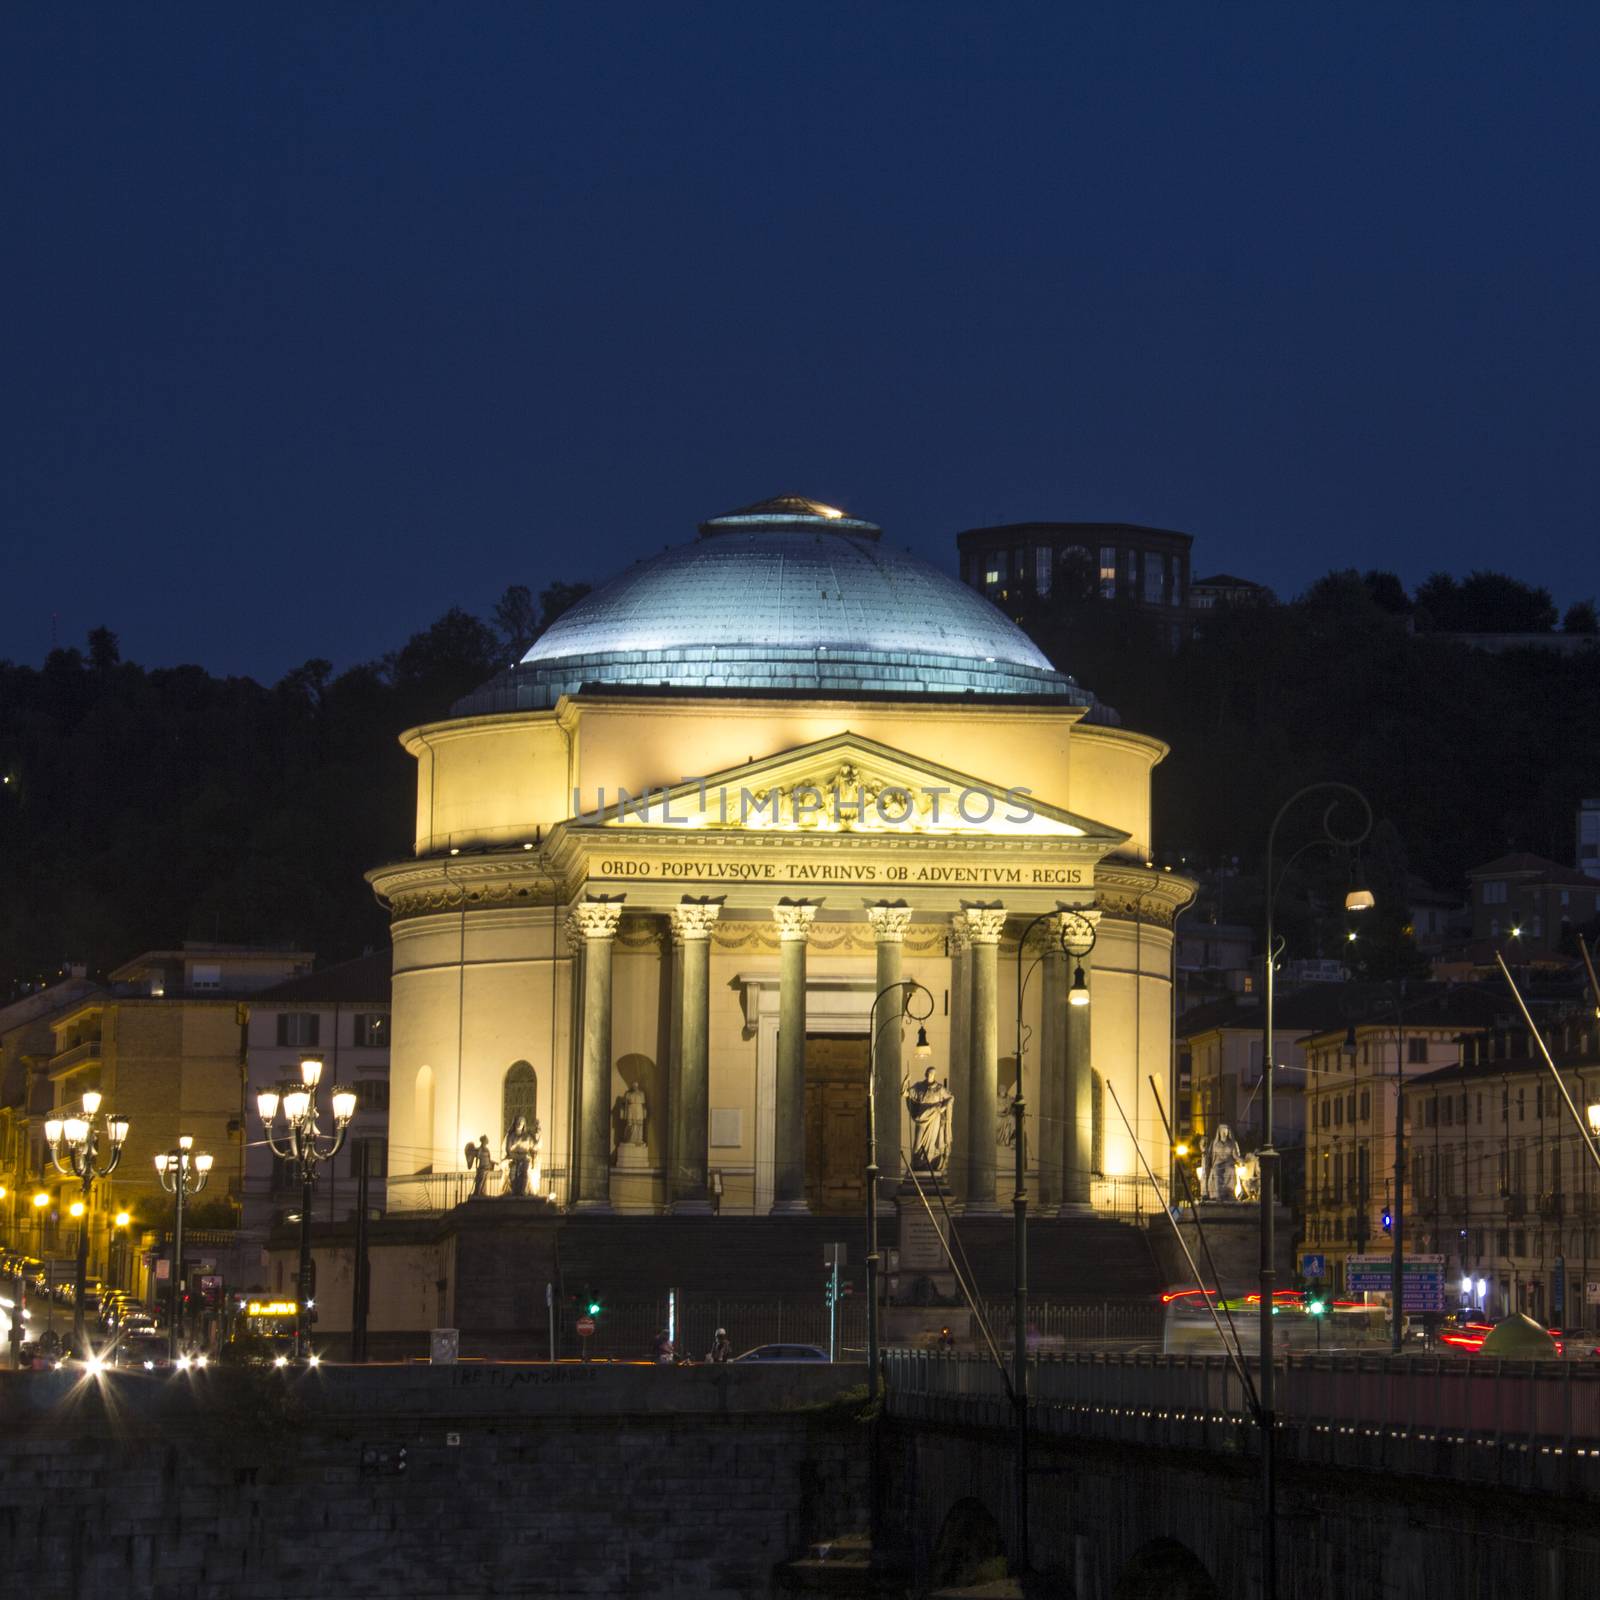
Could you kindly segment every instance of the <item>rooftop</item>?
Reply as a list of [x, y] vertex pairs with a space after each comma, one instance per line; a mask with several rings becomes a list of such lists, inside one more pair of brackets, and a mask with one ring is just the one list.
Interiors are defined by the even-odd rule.
[[1092, 708], [1095, 698], [1053, 666], [1020, 628], [982, 596], [924, 560], [884, 545], [877, 524], [805, 496], [785, 495], [735, 509], [700, 525], [698, 538], [635, 564], [568, 610], [512, 667], [454, 707], [458, 715], [547, 707], [587, 686], [633, 685], [664, 692], [687, 688], [734, 692], [777, 690], [843, 697], [863, 693], [1039, 696]]

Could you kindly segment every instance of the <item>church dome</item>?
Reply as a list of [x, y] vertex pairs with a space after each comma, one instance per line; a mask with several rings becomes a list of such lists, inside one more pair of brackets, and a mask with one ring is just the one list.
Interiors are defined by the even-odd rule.
[[866, 693], [1028, 695], [1093, 706], [1093, 697], [1053, 667], [1026, 634], [984, 597], [925, 561], [882, 545], [879, 526], [813, 500], [785, 495], [724, 514], [700, 525], [698, 540], [639, 562], [577, 603], [548, 629], [513, 667], [456, 706], [458, 714], [547, 707], [586, 685], [738, 692], [762, 690], [850, 696]]

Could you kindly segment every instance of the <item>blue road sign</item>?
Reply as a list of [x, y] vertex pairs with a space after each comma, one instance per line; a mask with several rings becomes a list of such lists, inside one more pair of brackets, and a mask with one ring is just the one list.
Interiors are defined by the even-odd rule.
[[1325, 1255], [1321, 1253], [1307, 1253], [1301, 1257], [1301, 1274], [1304, 1279], [1313, 1280], [1320, 1280], [1326, 1277], [1326, 1262]]

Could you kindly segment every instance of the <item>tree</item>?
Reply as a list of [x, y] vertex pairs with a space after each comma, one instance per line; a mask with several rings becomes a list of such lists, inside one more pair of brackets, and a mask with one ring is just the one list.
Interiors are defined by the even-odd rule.
[[1600, 621], [1593, 598], [1575, 602], [1569, 606], [1563, 618], [1562, 627], [1564, 632], [1571, 634], [1593, 635], [1600, 632]]
[[108, 628], [102, 625], [90, 631], [88, 638], [90, 667], [97, 674], [103, 676], [120, 663], [120, 651], [117, 635]]
[[540, 633], [539, 611], [527, 586], [518, 584], [508, 586], [495, 606], [493, 619], [509, 657], [518, 661]]
[[558, 581], [546, 587], [540, 594], [541, 618], [541, 632], [549, 629], [560, 616], [591, 592], [591, 586], [585, 583], [570, 584]]
[[1391, 571], [1369, 570], [1364, 574], [1363, 581], [1373, 602], [1383, 610], [1395, 615], [1409, 616], [1414, 609], [1413, 604], [1398, 576]]

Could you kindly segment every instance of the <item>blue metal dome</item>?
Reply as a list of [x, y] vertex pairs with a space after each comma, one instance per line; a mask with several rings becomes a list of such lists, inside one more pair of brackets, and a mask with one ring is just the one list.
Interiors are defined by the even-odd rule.
[[814, 501], [786, 495], [702, 523], [699, 540], [640, 562], [576, 604], [534, 643], [519, 663], [457, 706], [458, 713], [545, 707], [585, 685], [730, 691], [773, 690], [831, 695], [860, 693], [1032, 695], [1092, 706], [1094, 698], [1054, 668], [1022, 630], [979, 594], [923, 560], [881, 546], [878, 526]]

